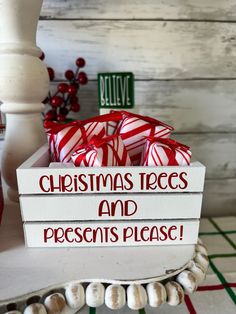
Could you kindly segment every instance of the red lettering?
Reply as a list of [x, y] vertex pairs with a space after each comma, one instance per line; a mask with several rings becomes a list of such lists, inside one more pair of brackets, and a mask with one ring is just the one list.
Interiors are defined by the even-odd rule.
[[117, 233], [117, 227], [112, 227], [110, 231], [111, 235], [110, 240], [112, 242], [117, 242], [119, 239], [119, 237]]
[[147, 232], [149, 232], [149, 227], [148, 226], [144, 226], [141, 230], [140, 234], [141, 238], [141, 240], [145, 242], [150, 240], [150, 239], [148, 236], [146, 239], [144, 233]]
[[157, 226], [153, 226], [151, 229], [150, 236], [150, 241], [157, 240], [155, 241], [159, 241], [159, 234]]
[[106, 215], [110, 216], [110, 211], [109, 204], [107, 200], [104, 200], [100, 202], [98, 210], [98, 216], [100, 217]]
[[117, 206], [121, 207], [120, 208], [120, 215], [117, 216], [124, 216], [123, 215], [123, 202], [120, 200], [118, 200], [114, 202], [111, 202], [111, 215], [113, 218], [116, 214], [117, 215]]
[[132, 174], [130, 173], [125, 173], [124, 178], [126, 182], [127, 184], [129, 184], [124, 186], [125, 190], [131, 190], [133, 187], [133, 183], [131, 179], [132, 178]]
[[164, 237], [160, 236], [159, 239], [160, 241], [164, 241], [167, 240], [167, 236], [168, 238], [167, 234], [166, 229], [167, 231], [167, 226], [163, 225], [165, 226], [161, 226], [159, 232], [160, 230], [161, 235], [164, 235], [162, 236]]
[[176, 231], [177, 229], [177, 227], [175, 226], [171, 226], [168, 231], [168, 236], [170, 240], [176, 240], [177, 238], [177, 236], [173, 237], [172, 235], [172, 231]]
[[50, 186], [51, 192], [55, 192], [53, 191], [58, 190], [60, 193], [61, 191], [61, 177], [59, 174], [58, 182], [59, 180], [58, 185], [59, 186], [56, 186], [55, 181], [55, 179], [53, 175], [51, 175], [49, 176], [50, 182]]
[[102, 228], [98, 227], [98, 228], [93, 230], [93, 237], [92, 239], [95, 244], [98, 240], [97, 238], [98, 238], [97, 234], [99, 231], [100, 235], [100, 242], [103, 243], [103, 229], [105, 230], [106, 228], [105, 226], [102, 230]]
[[124, 185], [122, 175], [119, 173], [117, 173], [114, 178], [114, 191], [120, 190], [123, 191], [124, 189]]
[[[149, 189], [154, 190], [156, 189], [156, 175], [155, 173], [151, 173], [147, 175], [147, 187], [145, 188]], [[153, 181], [150, 180], [153, 178]]]
[[171, 179], [176, 178], [178, 177], [178, 173], [174, 172], [170, 174], [168, 180], [168, 184], [171, 189], [177, 189], [178, 187], [177, 183], [176, 186], [175, 184], [174, 186], [172, 181], [174, 181]]
[[[127, 200], [126, 202], [125, 200], [124, 207], [124, 212], [123, 216], [127, 216], [126, 217], [134, 215], [137, 211], [137, 205], [135, 201], [131, 200]], [[132, 207], [133, 204], [133, 209]]]
[[132, 227], [126, 227], [128, 228], [124, 228], [123, 231], [123, 240], [125, 243], [127, 239], [131, 238], [133, 234], [133, 230]]
[[145, 186], [144, 180], [145, 182], [144, 178], [146, 174], [147, 173], [139, 173], [140, 179], [140, 189], [143, 190], [145, 189], [144, 184]]
[[73, 181], [70, 175], [64, 175], [66, 176], [62, 176], [61, 179], [61, 191], [64, 192], [70, 192], [74, 189], [71, 186], [71, 185]]
[[163, 178], [167, 178], [167, 173], [163, 173], [165, 172], [161, 173], [158, 177], [158, 187], [161, 189], [166, 189], [167, 188], [167, 184], [163, 186], [162, 184], [162, 180]]
[[47, 243], [47, 240], [52, 238], [54, 234], [54, 233], [52, 228], [46, 228], [48, 229], [44, 229], [44, 243]]
[[60, 227], [61, 228], [54, 229], [54, 233], [55, 243], [60, 242], [58, 243], [63, 243], [64, 241], [64, 229]]
[[84, 241], [89, 243], [92, 242], [93, 242], [93, 238], [92, 235], [90, 239], [87, 238], [88, 234], [92, 232], [92, 228], [88, 227], [84, 229], [83, 233], [83, 237]]
[[[94, 180], [95, 174], [89, 174], [90, 182], [90, 187], [91, 191], [94, 191]], [[96, 191], [96, 188], [95, 189]]]
[[88, 184], [87, 184], [85, 180], [84, 182], [84, 178], [86, 178], [86, 175], [82, 174], [78, 176], [78, 179], [79, 183], [83, 184], [81, 185], [83, 186], [79, 185], [79, 190], [83, 192], [87, 190], [88, 188]]
[[65, 238], [67, 242], [72, 243], [74, 242], [74, 239], [70, 240], [69, 237], [69, 233], [72, 233], [74, 231], [73, 228], [67, 228], [65, 231]]
[[[50, 187], [46, 188], [45, 185], [45, 184], [47, 185], [50, 181], [49, 182], [49, 177], [45, 175], [41, 177], [40, 176], [39, 183], [40, 189], [44, 192], [50, 192]], [[46, 183], [45, 181], [46, 178]]]
[[76, 227], [74, 231], [75, 233], [75, 234], [78, 238], [79, 239], [75, 238], [75, 242], [77, 243], [81, 243], [83, 240], [83, 238], [81, 234], [80, 235], [81, 229], [82, 228], [77, 227], [77, 229]]
[[187, 174], [186, 172], [181, 172], [179, 176], [180, 180], [182, 181], [183, 185], [180, 184], [179, 187], [181, 189], [186, 189], [188, 185], [188, 181], [183, 177], [185, 176], [186, 178]]

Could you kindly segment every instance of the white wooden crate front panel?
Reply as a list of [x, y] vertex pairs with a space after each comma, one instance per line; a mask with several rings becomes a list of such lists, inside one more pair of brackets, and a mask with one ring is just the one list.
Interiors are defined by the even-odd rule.
[[174, 220], [170, 221], [158, 221], [152, 222], [148, 221], [144, 222], [119, 222], [113, 223], [112, 221], [95, 223], [91, 222], [86, 223], [80, 222], [45, 223], [25, 223], [24, 226], [25, 237], [27, 246], [32, 247], [86, 247], [115, 246], [143, 246], [182, 245], [193, 244], [197, 243], [199, 224], [198, 220]]
[[203, 192], [205, 172], [205, 167], [198, 162], [193, 162], [190, 166], [178, 167], [174, 166], [162, 167], [122, 167], [80, 168], [72, 168], [56, 169], [48, 168], [48, 151], [47, 146], [43, 146], [29, 159], [17, 169], [17, 175], [19, 194], [48, 194], [52, 193], [56, 194], [61, 193], [125, 193], [143, 192], [150, 193], [157, 192], [161, 193], [168, 192]]
[[108, 195], [61, 195], [50, 195], [30, 196], [24, 195], [20, 196], [20, 201], [22, 217], [23, 221], [37, 221], [90, 220], [131, 220], [138, 219], [142, 220], [153, 219], [179, 219], [183, 218], [187, 219], [200, 217], [202, 198], [202, 194], [198, 193], [194, 194], [190, 193], [179, 193], [169, 194], [130, 194]]

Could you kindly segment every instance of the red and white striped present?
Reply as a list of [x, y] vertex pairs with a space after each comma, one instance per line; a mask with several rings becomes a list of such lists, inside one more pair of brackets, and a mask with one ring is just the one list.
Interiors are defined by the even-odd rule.
[[131, 166], [131, 162], [128, 154], [126, 149], [120, 136], [112, 135], [102, 139], [95, 137], [86, 145], [84, 145], [74, 152], [71, 158], [75, 165], [80, 167], [107, 166]]
[[94, 117], [93, 118], [81, 121], [75, 121], [68, 124], [63, 125], [53, 122], [48, 121], [45, 123], [45, 127], [47, 130], [48, 139], [51, 156], [52, 161], [61, 162], [67, 162], [71, 161], [71, 156], [73, 153], [80, 145], [88, 143], [94, 135], [101, 138], [107, 135], [108, 127], [108, 123], [111, 121], [119, 121], [122, 117], [120, 113], [116, 112], [117, 113], [113, 113]]
[[173, 131], [172, 127], [162, 122], [152, 118], [145, 116], [143, 116], [124, 111], [120, 111], [123, 117], [123, 121], [119, 122], [114, 134], [120, 134], [125, 145], [131, 159], [133, 165], [140, 165], [141, 158], [142, 154], [146, 141], [145, 137], [152, 136], [166, 138], [170, 136], [171, 131]]
[[147, 142], [141, 159], [141, 166], [184, 166], [190, 164], [191, 154], [189, 147], [181, 143], [179, 143], [169, 138], [166, 139], [162, 138], [149, 137], [146, 138]]

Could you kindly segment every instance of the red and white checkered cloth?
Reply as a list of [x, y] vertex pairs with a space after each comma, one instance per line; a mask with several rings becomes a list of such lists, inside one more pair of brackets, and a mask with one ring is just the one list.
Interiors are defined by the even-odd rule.
[[117, 127], [114, 133], [121, 135], [123, 141], [130, 156], [131, 160], [134, 165], [139, 165], [141, 160], [142, 151], [146, 142], [146, 137], [151, 136], [166, 138], [169, 138], [170, 134], [173, 129], [172, 127], [162, 122], [152, 118], [124, 111], [121, 112], [123, 119], [119, 122]]
[[102, 139], [95, 137], [86, 145], [82, 146], [72, 154], [71, 158], [75, 165], [80, 167], [107, 166], [130, 166], [131, 162], [128, 154], [126, 149], [120, 136], [112, 135], [114, 136], [109, 136]]
[[184, 166], [190, 164], [191, 154], [189, 147], [183, 144], [177, 142], [172, 139], [168, 138], [166, 139], [164, 138], [148, 137], [145, 147], [143, 151], [140, 165], [143, 166]]

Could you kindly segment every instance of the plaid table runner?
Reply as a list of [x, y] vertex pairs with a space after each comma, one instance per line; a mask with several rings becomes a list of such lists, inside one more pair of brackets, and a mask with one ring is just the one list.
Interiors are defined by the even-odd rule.
[[236, 217], [224, 217], [218, 218], [202, 219], [200, 227], [200, 237], [203, 241], [204, 245], [207, 247], [210, 261], [210, 265], [206, 279], [198, 288], [194, 294], [185, 296], [185, 302], [178, 306], [172, 307], [166, 304], [159, 308], [152, 308], [148, 305], [145, 309], [138, 311], [132, 311], [126, 307], [119, 311], [113, 311], [103, 306], [96, 309], [86, 307], [78, 313], [85, 314], [85, 313], [96, 314], [109, 314], [113, 313], [122, 314], [129, 314], [133, 313], [142, 314], [155, 314], [153, 313], [168, 314], [174, 313], [177, 314], [222, 314], [231, 314], [236, 313]]

